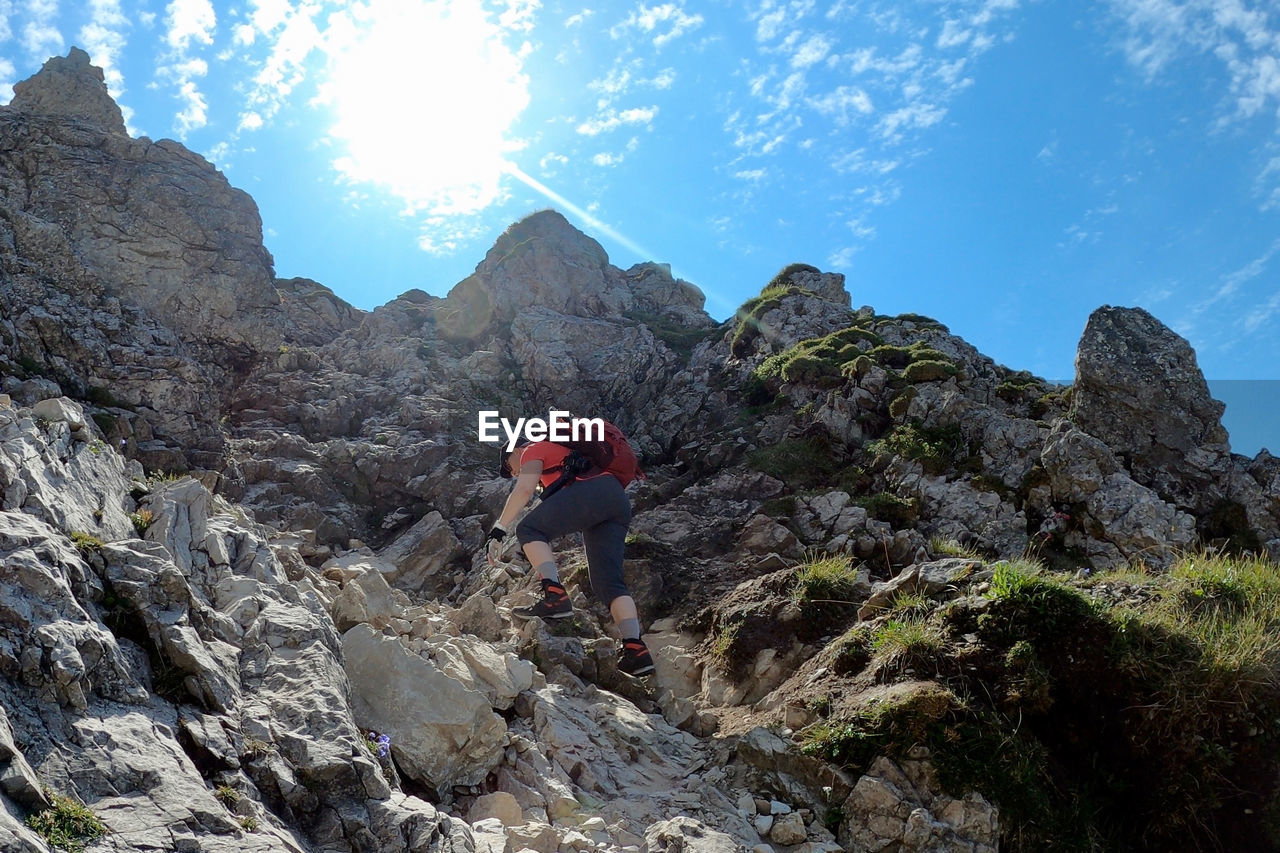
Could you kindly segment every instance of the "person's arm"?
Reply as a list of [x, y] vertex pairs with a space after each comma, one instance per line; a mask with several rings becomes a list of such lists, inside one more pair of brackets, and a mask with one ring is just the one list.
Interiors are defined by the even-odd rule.
[[527, 505], [536, 493], [539, 480], [542, 472], [543, 464], [541, 460], [535, 459], [524, 463], [521, 467], [514, 486], [495, 525], [505, 530], [509, 530], [522, 509]]

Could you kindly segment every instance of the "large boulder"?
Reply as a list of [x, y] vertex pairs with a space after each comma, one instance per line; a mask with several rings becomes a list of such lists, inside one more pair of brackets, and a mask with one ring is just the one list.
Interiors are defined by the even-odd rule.
[[1071, 418], [1083, 431], [1099, 439], [1123, 459], [1134, 480], [1155, 490], [1165, 500], [1197, 514], [1211, 510], [1224, 499], [1223, 481], [1229, 454], [1228, 436], [1220, 422], [1225, 406], [1212, 398], [1191, 345], [1143, 309], [1105, 306], [1091, 314], [1077, 350]]
[[480, 690], [451, 676], [426, 658], [408, 651], [398, 639], [380, 634], [367, 624], [353, 627], [342, 636], [342, 649], [352, 690], [353, 710], [362, 727], [390, 735], [396, 762], [407, 775], [438, 790], [447, 791], [456, 785], [480, 784], [502, 758], [506, 726]]

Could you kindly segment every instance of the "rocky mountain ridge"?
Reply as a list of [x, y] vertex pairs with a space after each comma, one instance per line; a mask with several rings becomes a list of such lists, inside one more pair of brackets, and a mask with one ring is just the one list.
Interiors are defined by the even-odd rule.
[[[21, 819], [48, 806], [45, 788], [74, 793], [107, 823], [101, 849], [656, 850], [989, 850], [1018, 836], [977, 786], [945, 790], [924, 739], [855, 763], [799, 754], [791, 735], [903, 706], [935, 723], [965, 705], [961, 678], [872, 662], [857, 637], [892, 622], [895, 602], [915, 595], [946, 609], [953, 662], [1003, 648], [989, 626], [1004, 611], [989, 591], [1011, 562], [1029, 554], [1062, 571], [1099, 574], [1139, 563], [1162, 571], [1196, 548], [1280, 556], [1280, 460], [1232, 455], [1191, 347], [1142, 309], [1102, 307], [1088, 320], [1069, 392], [995, 363], [931, 318], [855, 309], [843, 277], [797, 263], [723, 324], [705, 314], [701, 292], [658, 263], [615, 269], [601, 246], [551, 210], [514, 223], [468, 277], [441, 299], [413, 290], [369, 313], [356, 310], [310, 279], [276, 280], [253, 201], [178, 143], [129, 138], [97, 69], [76, 49], [19, 86], [0, 114], [0, 391], [0, 652], [5, 849], [44, 849]], [[479, 408], [533, 415], [557, 408], [605, 416], [633, 436], [651, 477], [636, 488], [627, 570], [660, 665], [652, 689], [617, 674], [603, 611], [579, 595], [573, 637], [510, 623], [509, 609], [533, 595], [526, 566], [487, 566], [476, 556], [505, 488], [474, 431]], [[796, 592], [819, 554], [848, 559], [852, 584], [814, 602]], [[391, 735], [389, 757], [366, 750], [367, 730]], [[1243, 818], [1236, 837], [1257, 840], [1264, 831]], [[582, 568], [571, 550], [564, 552], [571, 581]]]

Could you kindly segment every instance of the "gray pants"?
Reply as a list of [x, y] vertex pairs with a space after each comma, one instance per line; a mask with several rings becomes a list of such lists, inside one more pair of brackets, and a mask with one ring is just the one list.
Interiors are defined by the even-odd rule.
[[608, 606], [617, 597], [630, 594], [623, 579], [623, 560], [625, 541], [631, 518], [631, 505], [621, 484], [612, 474], [576, 481], [562, 488], [527, 514], [516, 528], [517, 539], [522, 545], [533, 541], [550, 542], [575, 532], [582, 533], [588, 564], [590, 584], [594, 595]]

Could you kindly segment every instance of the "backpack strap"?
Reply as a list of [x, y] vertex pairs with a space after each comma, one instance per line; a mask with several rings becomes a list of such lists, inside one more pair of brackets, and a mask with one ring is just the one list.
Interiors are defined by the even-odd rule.
[[576, 450], [570, 452], [564, 459], [561, 464], [544, 469], [544, 473], [561, 471], [560, 476], [551, 484], [543, 489], [541, 495], [543, 501], [565, 486], [570, 484], [584, 474], [597, 467]]

